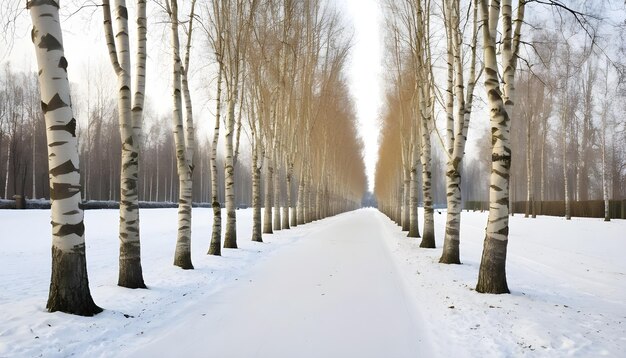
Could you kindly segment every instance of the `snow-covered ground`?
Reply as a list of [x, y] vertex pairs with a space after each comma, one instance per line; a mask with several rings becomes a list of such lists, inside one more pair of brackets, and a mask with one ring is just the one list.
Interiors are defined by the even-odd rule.
[[477, 279], [487, 218], [487, 213], [463, 212], [461, 224], [461, 265], [439, 265], [445, 220], [445, 212], [440, 215], [434, 214], [438, 249], [433, 250], [419, 249], [419, 240], [407, 238], [388, 218], [386, 242], [400, 264], [400, 268], [421, 313], [431, 331], [432, 343], [439, 357], [520, 357], [561, 357], [566, 356], [589, 357], [626, 357], [626, 231], [626, 220], [616, 220], [606, 223], [601, 219], [577, 218], [567, 221], [562, 218], [545, 216], [532, 219], [517, 215], [511, 217], [506, 269], [510, 295], [487, 295], [474, 292]]
[[[223, 257], [205, 256], [210, 239], [211, 209], [195, 208], [193, 214], [192, 257], [196, 270], [184, 271], [172, 266], [176, 232], [176, 209], [141, 210], [142, 260], [147, 290], [130, 290], [117, 287], [117, 210], [86, 210], [87, 260], [93, 299], [106, 310], [95, 317], [81, 317], [44, 311], [50, 275], [50, 231], [48, 210], [0, 211], [0, 349], [0, 357], [131, 356], [299, 357], [512, 356], [626, 356], [626, 261], [622, 257], [626, 249], [626, 220], [615, 220], [607, 224], [598, 219], [573, 219], [569, 222], [556, 217], [512, 218], [507, 270], [511, 295], [484, 295], [474, 292], [487, 213], [463, 213], [461, 252], [463, 265], [438, 265], [441, 249], [419, 249], [419, 240], [406, 238], [393, 223], [372, 208], [356, 211], [264, 237], [265, 243], [250, 243], [251, 210], [238, 210], [238, 250], [223, 250]], [[445, 215], [436, 215], [437, 246], [441, 248]]]

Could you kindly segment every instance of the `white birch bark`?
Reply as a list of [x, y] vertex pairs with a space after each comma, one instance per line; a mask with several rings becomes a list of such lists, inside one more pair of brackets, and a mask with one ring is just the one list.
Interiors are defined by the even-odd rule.
[[4, 195], [4, 199], [7, 200], [9, 199], [8, 196], [9, 173], [10, 166], [11, 150], [11, 140], [7, 140], [7, 152], [6, 167], [5, 176]]
[[[36, 153], [35, 126], [33, 126], [33, 132], [32, 137], [33, 135], [32, 144], [32, 171], [31, 175], [32, 185], [32, 198], [36, 200]], [[87, 182], [87, 180], [84, 181]]]
[[291, 184], [291, 180], [292, 175], [288, 163], [285, 163], [286, 178], [285, 182], [286, 186], [286, 201], [283, 207], [282, 222], [282, 229], [290, 229], [290, 208], [292, 204]]
[[[511, 151], [509, 142], [510, 118], [514, 103], [514, 77], [517, 61], [521, 28], [524, 16], [525, 0], [520, 0], [514, 30], [512, 24], [512, 11], [511, 0], [493, 1], [488, 5], [486, 0], [479, 0], [483, 24], [483, 41], [485, 72], [485, 84], [490, 112], [490, 116], [492, 139], [492, 161], [490, 181], [490, 208], [476, 291], [483, 293], [509, 293], [506, 278], [506, 258], [509, 228], [509, 181], [511, 158]], [[502, 7], [502, 50], [501, 60], [503, 71], [503, 89], [500, 88], [496, 50], [496, 32], [499, 14]]]
[[112, 65], [117, 76], [118, 94], [118, 110], [120, 133], [122, 144], [122, 152], [120, 176], [120, 222], [119, 226], [120, 248], [118, 286], [130, 288], [145, 288], [142, 272], [140, 254], [139, 211], [138, 207], [139, 137], [143, 104], [143, 94], [145, 83], [145, 51], [146, 17], [145, 1], [138, 1], [137, 13], [138, 39], [137, 83], [135, 98], [137, 108], [133, 114], [134, 109], [131, 94], [131, 70], [128, 19], [128, 11], [124, 0], [116, 0], [114, 12], [115, 24], [115, 34], [112, 19], [112, 11], [109, 0], [103, 0], [104, 27], [107, 46]]
[[273, 216], [273, 227], [274, 231], [281, 230], [280, 193], [280, 172], [279, 161], [277, 158], [277, 151], [279, 147], [277, 143], [274, 147], [273, 162], [275, 170], [273, 177], [273, 203], [274, 207]]
[[298, 188], [297, 205], [296, 215], [297, 221], [297, 225], [302, 225], [305, 223], [304, 212], [304, 194], [305, 190], [304, 189], [305, 185], [304, 172], [304, 168], [301, 168], [300, 177]]
[[417, 128], [414, 128], [412, 132], [412, 148], [411, 159], [410, 182], [410, 192], [409, 221], [410, 221], [408, 237], [418, 238], [421, 237], [419, 231], [419, 223], [418, 206], [419, 200], [418, 189], [419, 185], [418, 180], [418, 168], [420, 164], [420, 144]]
[[[186, 127], [183, 119], [182, 92], [189, 96], [188, 88], [180, 88], [188, 82], [184, 80], [187, 68], [184, 67], [180, 56], [180, 46], [178, 29], [179, 25], [177, 0], [170, 0], [167, 4], [170, 17], [171, 40], [173, 73], [172, 77], [173, 123], [179, 185], [178, 225], [176, 247], [174, 257], [174, 265], [186, 269], [194, 269], [191, 260], [191, 222], [192, 178], [193, 170], [192, 157], [194, 141], [193, 132], [193, 118], [188, 117], [192, 115], [190, 99], [188, 97]], [[188, 53], [190, 46], [191, 31], [187, 47], [186, 63], [188, 67]], [[192, 12], [191, 21], [193, 21], [194, 1], [192, 5]], [[192, 27], [192, 22], [190, 22], [190, 30]]]
[[605, 101], [603, 111], [601, 115], [602, 119], [601, 148], [601, 156], [602, 184], [602, 190], [604, 205], [604, 221], [610, 221], [610, 212], [608, 190], [608, 186], [606, 176], [606, 116], [608, 115], [609, 101], [608, 80], [609, 62], [607, 61], [606, 71], [605, 86], [605, 91], [604, 95]]
[[[235, 126], [235, 108], [238, 95], [238, 84], [231, 84], [232, 88], [228, 100], [228, 111], [226, 123], [225, 142], [225, 165], [224, 169], [225, 175], [225, 195], [226, 223], [224, 243], [224, 248], [237, 248], [236, 219], [234, 169], [234, 153], [233, 142]], [[238, 82], [238, 76], [233, 76], [230, 81]], [[234, 72], [238, 73], [238, 69]]]
[[450, 37], [448, 44], [452, 46], [451, 53], [453, 54], [454, 96], [456, 100], [456, 112], [454, 118], [454, 139], [447, 142], [453, 146], [447, 149], [449, 154], [446, 170], [447, 205], [446, 224], [444, 243], [440, 263], [455, 264], [460, 264], [460, 254], [459, 250], [460, 240], [460, 226], [462, 205], [461, 190], [460, 191], [462, 161], [465, 153], [465, 147], [473, 100], [473, 92], [475, 87], [477, 27], [477, 9], [474, 5], [473, 20], [472, 46], [467, 90], [465, 90], [464, 83], [462, 43], [462, 36], [460, 28], [460, 2], [456, 0], [447, 1], [448, 27], [448, 33]]
[[86, 264], [83, 213], [81, 206], [81, 194], [78, 145], [76, 134], [76, 121], [73, 117], [69, 83], [67, 75], [68, 62], [64, 56], [62, 33], [59, 15], [60, 2], [55, 0], [32, 0], [27, 2], [33, 27], [31, 34], [35, 50], [39, 72], [38, 76], [42, 109], [45, 117], [48, 148], [48, 161], [51, 205], [52, 243], [52, 270], [48, 300], [46, 307], [50, 312], [59, 311], [86, 316], [91, 316], [103, 310], [94, 303], [90, 293]]
[[[261, 219], [261, 210], [260, 185], [262, 164], [259, 163], [259, 151], [260, 141], [255, 138], [256, 134], [253, 132], [252, 145], [252, 196], [253, 220], [252, 241], [263, 242], [262, 238]], [[263, 159], [263, 153], [261, 157]]]
[[422, 148], [422, 155], [421, 159], [422, 165], [422, 184], [424, 208], [424, 227], [420, 247], [425, 248], [435, 248], [434, 216], [431, 179], [432, 178], [431, 167], [431, 162], [432, 158], [431, 151], [431, 143], [429, 125], [432, 117], [430, 108], [426, 108], [421, 120]]
[[264, 217], [263, 224], [263, 233], [268, 234], [273, 234], [273, 223], [272, 223], [274, 195], [274, 167], [273, 158], [267, 157], [266, 160], [267, 164], [266, 166], [265, 189]]
[[213, 218], [212, 235], [208, 254], [212, 255], [221, 256], [221, 226], [222, 222], [221, 215], [221, 204], [219, 200], [218, 173], [217, 162], [217, 149], [219, 138], [221, 114], [221, 106], [223, 71], [223, 64], [219, 61], [219, 66], [217, 83], [216, 106], [215, 125], [212, 139], [210, 160], [211, 172], [211, 204], [213, 212]]

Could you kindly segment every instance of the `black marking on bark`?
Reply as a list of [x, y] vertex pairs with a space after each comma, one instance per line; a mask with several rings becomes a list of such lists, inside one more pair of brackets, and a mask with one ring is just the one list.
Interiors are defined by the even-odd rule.
[[42, 101], [41, 103], [42, 109], [45, 115], [48, 111], [52, 111], [60, 108], [64, 108], [68, 106], [60, 97], [58, 93], [52, 97], [50, 101], [46, 104]]
[[455, 169], [455, 173], [456, 172], [456, 168], [457, 170], [459, 167], [460, 162], [461, 164], [462, 158], [460, 157], [455, 157], [452, 162], [452, 164]]
[[34, 44], [35, 42], [35, 40], [37, 31], [35, 26], [33, 26], [33, 28], [31, 30], [31, 39]]
[[76, 121], [73, 117], [67, 124], [63, 125], [58, 125], [52, 126], [51, 125], [50, 130], [63, 130], [68, 132], [73, 136], [71, 137], [76, 137], [75, 133], [76, 127]]
[[66, 58], [63, 56], [62, 56], [59, 61], [58, 67], [63, 69], [66, 73], [67, 71], [68, 63]]
[[71, 215], [78, 214], [81, 212], [78, 210], [73, 210], [63, 213], [63, 215]]
[[80, 193], [80, 189], [81, 189], [80, 185], [75, 185], [64, 183], [53, 183], [50, 189], [50, 196], [52, 200], [60, 200], [69, 198], [75, 195]]
[[503, 236], [508, 236], [509, 230], [509, 229], [508, 225], [504, 227], [496, 232], [498, 234], [505, 235]]
[[79, 169], [74, 166], [72, 161], [70, 160], [69, 160], [56, 167], [49, 170], [49, 173], [55, 176], [72, 173], [73, 172], [79, 173]]
[[503, 190], [499, 187], [494, 185], [490, 185], [491, 186], [489, 187], [495, 191], [501, 191]]
[[493, 153], [492, 156], [492, 162], [503, 161], [510, 161], [511, 159], [511, 155], [509, 154], [502, 155], [495, 153]]
[[38, 46], [39, 48], [46, 49], [46, 51], [60, 50], [64, 49], [63, 48], [60, 42], [55, 37], [50, 34], [47, 34], [42, 37]]
[[130, 88], [127, 86], [125, 85], [121, 87], [120, 90], [121, 91], [130, 91]]
[[71, 234], [75, 234], [81, 238], [84, 234], [84, 224], [81, 220], [81, 222], [77, 224], [64, 224], [52, 223], [54, 227], [60, 226], [59, 227], [59, 229], [53, 234], [56, 236], [66, 236]]
[[509, 175], [508, 173], [504, 173], [497, 170], [492, 170], [492, 174], [495, 174], [503, 178], [508, 180], [509, 179]]
[[48, 5], [56, 7], [58, 10], [59, 6], [59, 5], [57, 1], [53, 0], [31, 0], [27, 2], [27, 4], [26, 8], [29, 9], [34, 6]]
[[496, 203], [502, 205], [508, 205], [508, 203], [509, 199], [507, 198], [501, 198], [497, 200]]
[[55, 142], [48, 144], [49, 147], [54, 147], [62, 145], [67, 143], [67, 141], [59, 141]]
[[119, 16], [127, 20], [128, 20], [128, 12], [126, 7], [120, 6], [119, 5], [118, 10]]

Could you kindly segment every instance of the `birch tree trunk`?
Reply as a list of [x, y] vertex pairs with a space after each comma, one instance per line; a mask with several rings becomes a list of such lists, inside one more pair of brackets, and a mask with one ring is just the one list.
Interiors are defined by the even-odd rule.
[[52, 235], [52, 270], [48, 300], [46, 307], [49, 312], [59, 311], [86, 316], [92, 316], [103, 310], [94, 303], [90, 293], [86, 264], [83, 213], [81, 206], [81, 192], [76, 131], [76, 121], [73, 117], [67, 69], [68, 63], [64, 55], [62, 33], [59, 16], [60, 3], [55, 0], [30, 0], [27, 4], [33, 26], [32, 36], [39, 72], [38, 76], [42, 108], [47, 128], [48, 160], [50, 187]]
[[[412, 157], [412, 162], [410, 174], [410, 220], [409, 218], [410, 223], [409, 232], [407, 237], [420, 238], [419, 228], [418, 201], [419, 203], [418, 190], [418, 167], [420, 163], [419, 156], [419, 147], [417, 138], [412, 139], [413, 144]], [[414, 137], [418, 136], [414, 132]]]
[[402, 231], [409, 231], [410, 227], [410, 218], [409, 214], [410, 198], [410, 181], [411, 174], [410, 167], [407, 163], [407, 165], [403, 165], [403, 175], [402, 198], [402, 216], [401, 223]]
[[[178, 29], [179, 24], [177, 0], [169, 0], [169, 6], [170, 18], [173, 74], [172, 79], [173, 119], [177, 166], [177, 172], [179, 181], [178, 229], [174, 261], [174, 265], [186, 269], [194, 269], [191, 260], [191, 211], [192, 189], [192, 153], [188, 149], [194, 146], [188, 143], [193, 143], [193, 126], [188, 121], [187, 128], [189, 132], [185, 133], [185, 126], [183, 122], [182, 96], [181, 89], [185, 69], [180, 58], [180, 49]], [[191, 111], [190, 105], [186, 110]], [[185, 94], [189, 95], [188, 88]]]
[[4, 195], [4, 199], [8, 201], [8, 190], [9, 178], [10, 168], [11, 148], [11, 140], [7, 140], [7, 154], [6, 167], [5, 178]]
[[119, 226], [120, 248], [118, 286], [130, 288], [146, 288], [143, 280], [140, 256], [140, 243], [138, 197], [138, 189], [139, 153], [141, 122], [143, 106], [143, 94], [145, 85], [146, 33], [146, 16], [145, 1], [138, 2], [137, 10], [138, 40], [137, 50], [138, 54], [136, 78], [136, 90], [134, 99], [136, 107], [136, 114], [132, 114], [135, 109], [131, 100], [131, 70], [128, 19], [128, 11], [124, 0], [117, 0], [115, 8], [115, 22], [117, 31], [114, 36], [110, 4], [109, 0], [103, 0], [104, 26], [107, 45], [110, 59], [118, 79], [118, 110], [120, 133], [122, 145], [122, 152], [120, 176], [120, 222]]
[[280, 170], [279, 163], [276, 152], [280, 146], [274, 144], [274, 148], [273, 160], [275, 171], [273, 178], [274, 183], [273, 186], [273, 202], [274, 206], [273, 219], [273, 227], [274, 231], [281, 230], [281, 223], [280, 200]]
[[[224, 243], [224, 248], [237, 248], [236, 215], [234, 177], [234, 156], [233, 143], [235, 120], [235, 108], [238, 95], [238, 84], [234, 83], [232, 91], [229, 97], [229, 104], [228, 115], [226, 123], [225, 144], [225, 184], [226, 218], [226, 223]], [[239, 79], [235, 78], [235, 83]]]
[[421, 242], [419, 247], [426, 248], [436, 248], [435, 240], [434, 223], [433, 213], [434, 215], [431, 185], [431, 146], [430, 133], [428, 124], [429, 118], [422, 118], [422, 156], [421, 160], [423, 168], [422, 169], [422, 184], [424, 207], [424, 229]]
[[454, 121], [454, 137], [451, 142], [452, 146], [448, 150], [449, 155], [446, 170], [447, 204], [446, 227], [444, 242], [440, 263], [455, 264], [460, 264], [460, 254], [459, 250], [460, 240], [460, 228], [462, 204], [461, 189], [461, 169], [465, 151], [465, 147], [473, 100], [473, 93], [476, 81], [475, 76], [477, 32], [477, 10], [474, 6], [471, 59], [467, 89], [465, 93], [461, 45], [462, 43], [462, 35], [460, 31], [460, 1], [449, 1], [447, 5], [448, 21], [448, 35], [451, 40], [447, 43], [452, 46], [453, 64], [454, 83], [456, 103], [456, 117]]
[[261, 205], [260, 190], [261, 168], [258, 164], [258, 146], [260, 145], [257, 140], [253, 140], [252, 147], [252, 196], [253, 220], [252, 241], [263, 242], [262, 238], [261, 223]]
[[[545, 115], [542, 119], [542, 132], [541, 136], [542, 144], [541, 142], [540, 165], [540, 200], [542, 203], [546, 200], [545, 195], [545, 155], [547, 139], [547, 118]], [[540, 214], [544, 214], [541, 211]]]
[[604, 115], [602, 118], [602, 146], [601, 150], [602, 154], [602, 168], [601, 166], [602, 174], [602, 189], [604, 205], [604, 221], [610, 221], [609, 201], [607, 184], [606, 175], [606, 119]]
[[[519, 1], [514, 33], [512, 27], [511, 0], [503, 0], [501, 4], [495, 0], [489, 8], [486, 0], [480, 0], [480, 6], [483, 23], [483, 41], [485, 72], [485, 85], [490, 113], [492, 140], [492, 161], [490, 181], [490, 207], [476, 291], [483, 293], [509, 293], [505, 272], [509, 225], [509, 180], [511, 160], [511, 152], [509, 140], [510, 118], [514, 103], [514, 78], [517, 62], [521, 28], [524, 16], [525, 0]], [[502, 8], [502, 60], [504, 91], [500, 89], [496, 49], [496, 32], [500, 8], [500, 4]]]
[[569, 187], [569, 180], [567, 170], [568, 166], [567, 153], [567, 147], [568, 143], [567, 136], [567, 123], [568, 111], [564, 108], [568, 105], [566, 103], [563, 107], [564, 113], [561, 114], [562, 118], [563, 133], [561, 137], [562, 153], [563, 174], [564, 182], [564, 194], [565, 216], [566, 220], [571, 220], [570, 202]]
[[283, 210], [282, 215], [282, 229], [290, 229], [290, 221], [289, 214], [291, 203], [291, 174], [289, 173], [289, 169], [287, 164], [285, 164], [285, 170], [286, 178], [285, 182], [286, 186], [286, 193], [285, 204], [282, 209]]
[[274, 188], [274, 164], [272, 158], [266, 158], [267, 162], [266, 176], [265, 181], [265, 195], [264, 212], [263, 229], [263, 233], [269, 234], [273, 234], [272, 223], [272, 211]]
[[606, 70], [605, 85], [605, 91], [604, 95], [605, 101], [603, 111], [601, 115], [602, 119], [601, 126], [602, 124], [601, 141], [601, 152], [602, 160], [601, 164], [602, 176], [602, 189], [604, 205], [604, 221], [610, 221], [609, 199], [608, 194], [608, 187], [606, 177], [606, 117], [608, 114], [609, 104], [608, 77], [609, 65], [609, 61], [607, 60]]
[[221, 255], [221, 225], [222, 221], [221, 216], [221, 205], [219, 201], [218, 173], [217, 164], [217, 147], [219, 138], [221, 105], [222, 86], [223, 74], [223, 66], [220, 61], [219, 67], [217, 84], [215, 124], [211, 148], [210, 167], [211, 165], [211, 200], [213, 212], [213, 220], [212, 235], [208, 254], [219, 256]]
[[[296, 195], [295, 199], [292, 194], [288, 198], [290, 209], [290, 227], [297, 227], [298, 223], [297, 216], [297, 188], [300, 186], [296, 186]], [[289, 163], [289, 169], [287, 179], [289, 189], [289, 193], [291, 193], [292, 184], [294, 176], [293, 173], [293, 164]]]
[[296, 212], [297, 220], [297, 225], [302, 225], [305, 223], [304, 212], [304, 196], [305, 188], [304, 190], [305, 185], [304, 174], [304, 168], [301, 169], [299, 184], [297, 202], [297, 214]]

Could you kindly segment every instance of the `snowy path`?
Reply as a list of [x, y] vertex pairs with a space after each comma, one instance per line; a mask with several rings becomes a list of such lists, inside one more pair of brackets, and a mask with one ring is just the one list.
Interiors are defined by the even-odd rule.
[[324, 225], [308, 232], [304, 238], [277, 253], [256, 267], [253, 273], [239, 279], [237, 284], [214, 295], [199, 300], [176, 320], [179, 324], [136, 350], [128, 352], [129, 356], [242, 357], [410, 357], [429, 356], [430, 348], [424, 343], [426, 335], [414, 310], [414, 306], [384, 242], [381, 214], [371, 210], [361, 210], [325, 220]]

